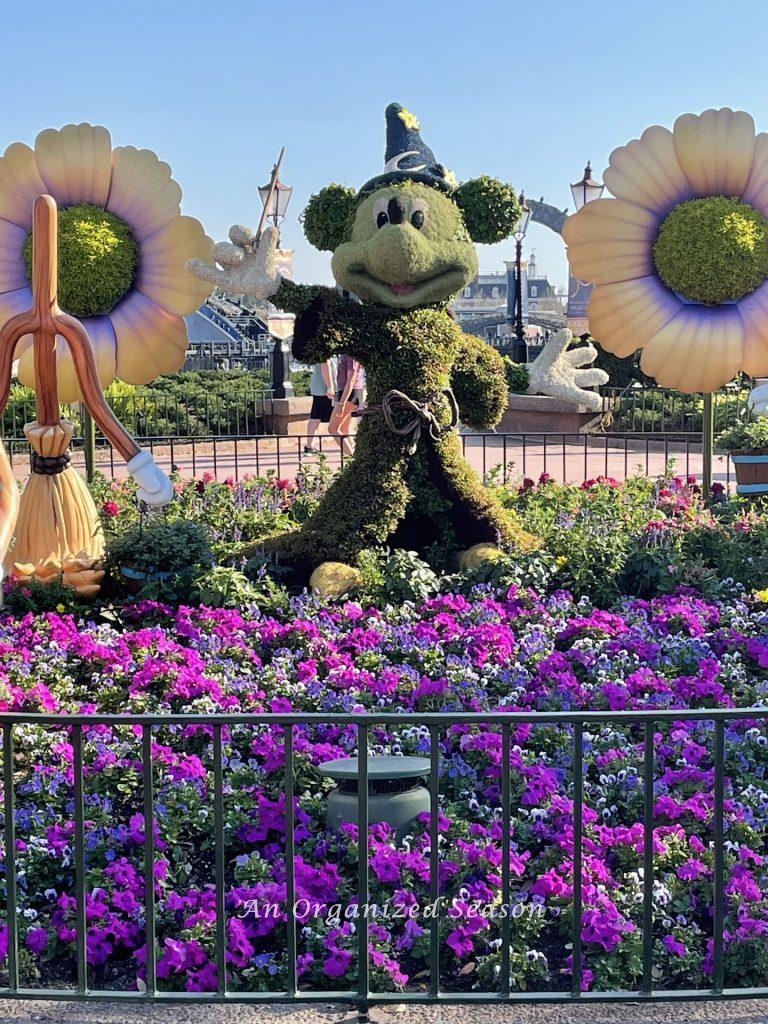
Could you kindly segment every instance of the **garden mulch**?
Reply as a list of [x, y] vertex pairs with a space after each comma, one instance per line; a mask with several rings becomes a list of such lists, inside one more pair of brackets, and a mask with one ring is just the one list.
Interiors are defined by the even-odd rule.
[[[710, 1024], [764, 1024], [768, 1019], [768, 1000], [745, 1000], [731, 1002], [708, 1003], [698, 1002], [645, 1004], [536, 1006], [514, 1005], [503, 1007], [452, 1007], [448, 1006], [373, 1008], [370, 1015], [372, 1024], [511, 1024], [663, 1024], [687, 1024], [692, 1021]], [[24, 1002], [0, 1000], [0, 1021], [18, 1024], [262, 1024], [356, 1024], [357, 1016], [353, 1010], [334, 1005], [304, 1005], [294, 1007], [222, 1006], [127, 1006], [112, 1002], [77, 1004], [46, 1001]]]

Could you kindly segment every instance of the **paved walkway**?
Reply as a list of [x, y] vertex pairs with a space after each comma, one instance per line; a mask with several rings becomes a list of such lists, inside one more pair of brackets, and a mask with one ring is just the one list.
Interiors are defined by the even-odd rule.
[[[570, 435], [564, 440], [561, 435], [527, 435], [524, 441], [519, 435], [464, 435], [466, 457], [476, 470], [485, 476], [495, 470], [499, 477], [515, 481], [527, 476], [536, 479], [545, 471], [559, 481], [575, 483], [601, 475], [623, 479], [638, 472], [653, 476], [661, 475], [669, 461], [673, 459], [676, 473], [701, 475], [702, 463], [700, 446], [651, 439], [626, 439], [607, 435]], [[261, 475], [271, 471], [282, 477], [293, 477], [300, 468], [318, 464], [318, 457], [303, 454], [304, 438], [288, 437], [249, 438], [244, 440], [208, 440], [182, 441], [152, 447], [157, 462], [168, 471], [175, 464], [184, 477], [199, 477], [206, 473], [221, 481], [250, 474]], [[98, 451], [98, 468], [108, 476], [123, 478], [126, 474], [124, 462], [104, 449]], [[335, 469], [340, 465], [340, 452], [334, 439], [325, 436], [317, 440], [329, 467]], [[714, 459], [713, 478], [725, 484], [734, 479], [727, 457], [720, 455]], [[16, 473], [21, 479], [28, 474], [27, 456], [18, 452], [13, 460]], [[82, 452], [74, 452], [73, 464], [83, 467]]]
[[[768, 1001], [746, 1000], [727, 1003], [706, 1003], [698, 1002], [645, 1004], [536, 1006], [514, 1005], [502, 1007], [452, 1007], [448, 1006], [373, 1008], [370, 1017], [373, 1024], [695, 1024], [764, 1024], [768, 1019]], [[144, 1006], [128, 1007], [118, 1003], [88, 1003], [18, 1002], [0, 1000], [0, 1021], [18, 1024], [167, 1024], [314, 1024], [356, 1024], [357, 1014], [342, 1007], [325, 1005], [292, 1007], [202, 1006]]]

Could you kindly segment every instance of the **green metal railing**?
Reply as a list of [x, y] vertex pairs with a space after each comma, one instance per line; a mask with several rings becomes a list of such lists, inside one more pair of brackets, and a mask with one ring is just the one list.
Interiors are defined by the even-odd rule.
[[[6, 874], [6, 912], [8, 932], [8, 987], [0, 990], [0, 997], [88, 1000], [281, 1003], [308, 1002], [352, 1003], [363, 1018], [372, 1004], [433, 1003], [587, 1003], [595, 1001], [713, 999], [768, 996], [768, 986], [729, 989], [724, 983], [725, 857], [725, 731], [726, 723], [749, 719], [766, 723], [768, 708], [478, 713], [405, 713], [323, 714], [319, 713], [63, 715], [0, 713], [3, 737]], [[501, 906], [511, 906], [510, 838], [511, 834], [511, 730], [522, 725], [554, 725], [573, 729], [572, 773], [574, 848], [571, 986], [565, 991], [512, 991], [510, 972], [511, 913], [501, 920], [501, 967], [497, 989], [486, 991], [450, 991], [441, 987], [440, 913], [431, 919], [428, 980], [420, 988], [394, 992], [370, 990], [369, 920], [365, 912], [357, 918], [358, 979], [355, 989], [306, 991], [298, 981], [295, 852], [294, 729], [332, 723], [355, 728], [358, 752], [368, 752], [370, 734], [376, 727], [427, 726], [430, 737], [430, 894], [436, 907], [440, 898], [439, 877], [440, 735], [456, 725], [499, 729], [501, 736], [501, 768], [500, 817], [502, 833]], [[235, 726], [284, 728], [286, 932], [287, 967], [285, 988], [280, 991], [228, 991], [226, 931], [226, 875], [223, 729]], [[205, 726], [212, 730], [214, 810], [217, 991], [213, 992], [172, 992], [159, 989], [157, 974], [157, 938], [154, 877], [155, 849], [155, 806], [152, 740], [154, 728]], [[711, 988], [693, 990], [658, 988], [654, 985], [654, 727], [681, 721], [712, 722], [713, 727], [713, 964]], [[585, 727], [609, 724], [639, 728], [643, 746], [643, 805], [642, 976], [638, 989], [629, 991], [582, 991], [584, 956], [581, 930], [583, 908]], [[124, 726], [141, 728], [144, 848], [146, 963], [146, 991], [96, 990], [89, 988], [86, 936], [86, 864], [83, 741], [89, 726]], [[15, 729], [30, 725], [69, 731], [73, 750], [74, 838], [77, 984], [71, 989], [27, 988], [20, 985], [19, 958], [17, 861], [15, 823]], [[367, 836], [369, 825], [367, 759], [360, 756], [357, 808], [359, 835]], [[369, 868], [367, 844], [358, 843], [357, 886], [358, 907], [369, 906]], [[30, 758], [29, 734], [25, 735], [24, 756]]]

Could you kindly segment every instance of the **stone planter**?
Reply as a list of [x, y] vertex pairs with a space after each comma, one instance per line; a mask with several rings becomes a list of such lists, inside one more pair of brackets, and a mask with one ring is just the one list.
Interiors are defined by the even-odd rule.
[[267, 432], [280, 436], [306, 434], [306, 425], [311, 410], [312, 400], [311, 396], [274, 399], [265, 402], [265, 428]]
[[733, 451], [730, 456], [735, 469], [737, 484], [736, 490], [739, 495], [750, 496], [759, 496], [768, 494], [768, 448], [757, 451]]
[[127, 566], [120, 566], [120, 574], [127, 592], [135, 596], [139, 594], [146, 583], [157, 582], [162, 582], [171, 578], [174, 574], [170, 572], [165, 572], [145, 573]]
[[[504, 434], [540, 434], [549, 433], [576, 434], [589, 431], [592, 426], [598, 423], [603, 413], [591, 411], [585, 407], [568, 401], [547, 396], [510, 393], [507, 408], [495, 431]], [[476, 432], [463, 427], [463, 432], [470, 433]]]

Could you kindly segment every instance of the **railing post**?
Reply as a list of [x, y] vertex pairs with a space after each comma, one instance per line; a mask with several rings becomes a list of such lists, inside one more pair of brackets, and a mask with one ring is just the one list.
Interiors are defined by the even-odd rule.
[[357, 728], [358, 736], [358, 915], [357, 923], [358, 935], [358, 992], [357, 1001], [358, 1019], [361, 1024], [368, 1021], [369, 1005], [369, 927], [367, 906], [369, 897], [368, 833], [369, 825], [368, 776], [368, 725], [360, 723]]
[[714, 774], [713, 839], [714, 850], [713, 879], [713, 993], [718, 994], [723, 992], [724, 978], [724, 914], [725, 910], [724, 871], [724, 785], [725, 763], [724, 734], [725, 724], [721, 718], [715, 722]]
[[15, 811], [14, 766], [14, 741], [12, 724], [3, 724], [3, 731], [5, 847], [6, 897], [6, 914], [8, 934], [8, 955], [9, 989], [11, 993], [17, 992], [19, 984], [18, 957], [17, 887], [16, 862]]
[[702, 491], [705, 501], [710, 500], [713, 478], [714, 417], [713, 412], [713, 397], [711, 392], [703, 395], [702, 447]]
[[217, 976], [217, 994], [224, 995], [227, 990], [226, 965], [227, 933], [224, 833], [223, 770], [222, 725], [218, 723], [214, 724], [213, 746], [214, 788], [214, 829], [215, 863], [216, 915], [216, 954]]
[[96, 462], [96, 441], [95, 424], [91, 415], [86, 405], [81, 403], [80, 408], [80, 412], [83, 435], [84, 454], [85, 460], [86, 478], [89, 483], [93, 482], [95, 474]]
[[654, 781], [654, 721], [646, 721], [644, 728], [644, 759], [643, 802], [644, 806], [643, 859], [644, 872], [643, 883], [643, 975], [642, 990], [644, 994], [650, 994], [652, 990], [653, 948], [653, 894], [654, 872], [653, 847], [654, 811], [653, 789]]
[[85, 994], [88, 990], [87, 949], [86, 883], [85, 878], [85, 836], [82, 739], [83, 725], [76, 724], [72, 726], [74, 789], [74, 810], [75, 826], [74, 849], [76, 902], [76, 923], [75, 927], [76, 939], [77, 989], [80, 994]]
[[573, 772], [574, 776], [573, 825], [573, 842], [574, 846], [573, 865], [573, 911], [572, 934], [572, 994], [575, 999], [581, 996], [582, 978], [582, 870], [583, 826], [583, 722], [577, 722], [574, 727]]
[[156, 944], [154, 870], [155, 849], [154, 834], [154, 798], [152, 740], [152, 725], [144, 725], [142, 733], [142, 780], [144, 803], [144, 870], [145, 892], [145, 934], [146, 956], [146, 990], [149, 995], [154, 995], [157, 989], [156, 976]]

